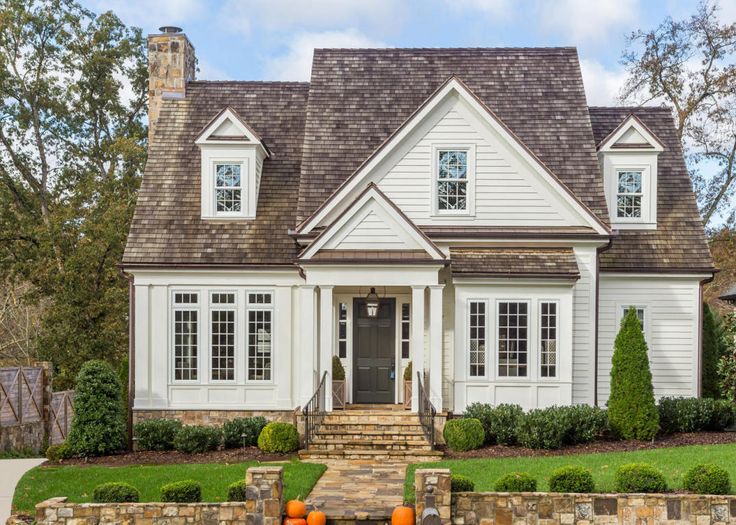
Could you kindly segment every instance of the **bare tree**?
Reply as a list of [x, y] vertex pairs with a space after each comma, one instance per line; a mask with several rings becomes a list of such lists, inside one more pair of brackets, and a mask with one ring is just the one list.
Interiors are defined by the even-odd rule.
[[43, 306], [29, 300], [28, 294], [31, 288], [30, 284], [16, 284], [6, 281], [0, 289], [0, 363], [4, 365], [23, 366], [28, 366], [36, 359], [35, 346], [35, 339], [38, 332]]

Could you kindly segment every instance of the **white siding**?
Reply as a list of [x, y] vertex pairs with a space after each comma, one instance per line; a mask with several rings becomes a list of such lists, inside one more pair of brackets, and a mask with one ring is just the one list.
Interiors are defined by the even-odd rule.
[[408, 248], [406, 243], [394, 228], [378, 215], [375, 210], [371, 210], [368, 214], [355, 224], [349, 231], [340, 241], [335, 243], [331, 242], [326, 245], [327, 248], [347, 250], [374, 249], [401, 249]]
[[573, 293], [573, 386], [573, 404], [594, 404], [595, 336], [595, 297], [596, 263], [597, 253], [595, 248], [575, 248], [575, 254], [581, 278], [576, 282]]
[[610, 372], [614, 341], [619, 328], [621, 307], [632, 305], [645, 307], [645, 329], [649, 350], [655, 396], [697, 396], [699, 311], [699, 280], [692, 278], [682, 278], [662, 276], [642, 277], [614, 277], [601, 274], [600, 283], [598, 403], [605, 406], [610, 390]]
[[[584, 223], [567, 206], [560, 195], [555, 193], [539, 175], [521, 161], [505, 140], [491, 131], [463, 101], [457, 100], [444, 114], [387, 172], [378, 182], [379, 188], [417, 225], [442, 224], [506, 225], [522, 226], [529, 225], [564, 226]], [[432, 187], [434, 183], [433, 164], [433, 146], [449, 147], [453, 145], [474, 146], [476, 159], [475, 174], [475, 216], [433, 216]]]

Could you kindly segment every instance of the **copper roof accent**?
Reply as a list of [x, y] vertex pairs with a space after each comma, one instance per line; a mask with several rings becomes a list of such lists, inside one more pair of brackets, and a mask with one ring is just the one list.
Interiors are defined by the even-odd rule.
[[451, 269], [454, 277], [532, 277], [578, 279], [580, 274], [572, 248], [450, 248]]
[[348, 263], [353, 264], [372, 264], [376, 263], [385, 264], [446, 264], [448, 261], [434, 259], [424, 250], [319, 250], [311, 259], [300, 261], [303, 264], [344, 264]]
[[657, 230], [619, 230], [611, 248], [600, 255], [600, 271], [605, 272], [669, 272], [680, 271], [684, 273], [712, 272], [714, 267], [705, 236], [703, 225], [698, 212], [690, 178], [686, 168], [680, 143], [670, 109], [665, 107], [613, 108], [591, 107], [590, 113], [594, 136], [598, 144], [632, 114], [664, 143], [664, 150], [658, 157]]

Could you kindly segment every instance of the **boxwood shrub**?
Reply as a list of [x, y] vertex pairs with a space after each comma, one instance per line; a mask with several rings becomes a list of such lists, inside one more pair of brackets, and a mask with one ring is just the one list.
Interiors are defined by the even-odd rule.
[[483, 445], [485, 438], [483, 427], [480, 421], [474, 418], [460, 418], [458, 419], [452, 419], [446, 422], [443, 431], [443, 436], [448, 447], [453, 450], [458, 451], [466, 451], [479, 448]]
[[192, 480], [184, 480], [163, 485], [160, 489], [161, 499], [162, 502], [190, 503], [196, 503], [201, 501], [201, 496], [202, 488], [199, 482]]
[[96, 486], [93, 491], [93, 503], [123, 503], [138, 502], [140, 499], [140, 494], [138, 490], [130, 484], [122, 482], [108, 482]]
[[63, 441], [63, 443], [48, 446], [45, 452], [45, 455], [48, 460], [54, 462], [58, 462], [64, 459], [68, 459], [72, 456], [72, 452], [67, 443]]
[[729, 494], [731, 490], [731, 486], [729, 474], [725, 469], [713, 464], [700, 464], [689, 469], [685, 474], [683, 480], [683, 485], [685, 489], [693, 493], [711, 495], [722, 495]]
[[667, 484], [664, 475], [650, 464], [642, 463], [632, 463], [620, 466], [617, 470], [615, 476], [615, 490], [620, 493], [660, 493], [667, 491]]
[[519, 422], [518, 427], [518, 440], [520, 444], [526, 447], [534, 449], [554, 449], [561, 448], [563, 444], [568, 431], [568, 422], [554, 409], [546, 408], [548, 409], [535, 409], [530, 411], [524, 415]]
[[471, 479], [466, 476], [453, 474], [451, 477], [451, 492], [471, 492], [475, 490], [475, 485], [472, 479]]
[[246, 488], [246, 484], [245, 480], [238, 480], [228, 486], [227, 501], [232, 502], [244, 502], [246, 498], [245, 499]]
[[498, 492], [533, 492], [537, 490], [537, 480], [527, 473], [523, 472], [513, 472], [503, 476], [497, 480], [494, 486], [494, 490]]
[[257, 442], [260, 449], [266, 452], [272, 452], [287, 453], [295, 451], [299, 446], [299, 437], [297, 429], [293, 424], [278, 422], [271, 422], [264, 427], [259, 436]]
[[598, 407], [583, 405], [573, 405], [575, 406], [553, 407], [546, 409], [551, 412], [551, 417], [558, 417], [562, 419], [566, 428], [563, 440], [564, 444], [568, 445], [572, 445], [592, 442], [601, 437], [608, 432], [608, 416], [606, 410]]
[[254, 416], [256, 417], [236, 418], [225, 422], [223, 426], [224, 444], [225, 448], [236, 448], [246, 446], [256, 446], [259, 435], [263, 428], [267, 425], [268, 421], [262, 416]]
[[177, 451], [192, 454], [215, 450], [220, 446], [222, 439], [222, 431], [220, 428], [201, 425], [184, 425], [177, 433], [174, 440], [174, 444]]
[[554, 470], [550, 476], [549, 485], [551, 492], [572, 493], [590, 493], [595, 491], [595, 483], [591, 471], [583, 467], [577, 466], [565, 466]]
[[134, 435], [136, 438], [136, 443], [139, 450], [152, 451], [165, 451], [174, 449], [174, 442], [176, 435], [182, 427], [181, 421], [173, 419], [158, 418], [140, 421], [134, 425]]
[[666, 397], [660, 399], [658, 407], [661, 431], [664, 435], [680, 432], [693, 432], [707, 430], [722, 431], [734, 422], [734, 407], [729, 401], [704, 398]]
[[523, 416], [523, 410], [519, 405], [505, 404], [501, 404], [495, 407], [489, 404], [479, 403], [473, 403], [466, 408], [464, 415], [467, 418], [475, 418], [479, 420], [483, 426], [485, 437], [485, 444], [490, 445], [496, 444], [507, 445], [513, 445], [517, 443], [517, 426], [519, 421]]

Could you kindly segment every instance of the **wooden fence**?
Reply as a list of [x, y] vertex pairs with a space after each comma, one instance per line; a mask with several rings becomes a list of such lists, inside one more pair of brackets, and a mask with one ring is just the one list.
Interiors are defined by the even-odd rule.
[[12, 426], [44, 420], [43, 406], [44, 402], [44, 369], [40, 367], [0, 368], [0, 426]]
[[71, 422], [73, 415], [73, 401], [74, 391], [68, 389], [67, 391], [53, 392], [50, 407], [50, 419], [49, 444], [58, 444], [64, 442], [71, 427]]

